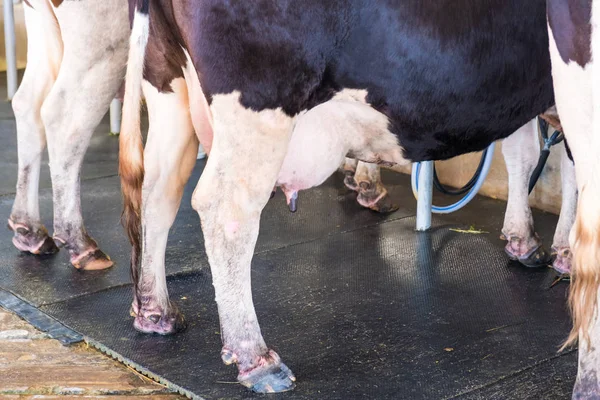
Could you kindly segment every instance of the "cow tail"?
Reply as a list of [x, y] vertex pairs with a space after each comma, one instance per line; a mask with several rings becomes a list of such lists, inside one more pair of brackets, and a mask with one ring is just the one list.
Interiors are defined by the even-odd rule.
[[125, 93], [123, 101], [122, 121], [119, 145], [119, 172], [124, 205], [121, 220], [132, 246], [131, 261], [131, 275], [134, 287], [134, 294], [137, 305], [141, 306], [138, 295], [138, 290], [140, 274], [141, 236], [141, 219], [142, 185], [144, 177], [143, 148], [140, 117], [142, 96], [142, 83], [144, 67], [145, 54], [149, 33], [149, 21], [148, 6], [149, 0], [135, 0], [134, 11], [127, 68], [125, 80]]
[[569, 302], [573, 319], [573, 327], [569, 337], [561, 350], [568, 346], [573, 345], [581, 338], [580, 346], [587, 346], [586, 352], [591, 350], [591, 333], [595, 322], [597, 318], [598, 292], [600, 285], [600, 232], [597, 227], [600, 220], [600, 213], [598, 209], [598, 193], [600, 193], [600, 180], [596, 177], [592, 177], [582, 188], [579, 195], [576, 219], [571, 234], [571, 240], [573, 255], [573, 264], [571, 272], [571, 282], [569, 296]]

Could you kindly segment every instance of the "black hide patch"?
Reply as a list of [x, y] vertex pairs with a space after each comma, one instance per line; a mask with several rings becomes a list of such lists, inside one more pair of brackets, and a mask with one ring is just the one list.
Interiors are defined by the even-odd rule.
[[397, 135], [407, 158], [413, 161], [444, 159], [485, 148], [493, 141], [504, 138], [554, 104], [546, 23], [546, 0], [455, 0], [451, 1], [335, 0], [257, 0], [253, 1], [211, 0], [196, 1], [188, 0], [161, 0], [162, 8], [173, 12], [175, 41], [179, 32], [197, 70], [206, 97], [240, 91], [242, 105], [257, 111], [280, 107], [290, 116], [330, 99], [335, 92], [344, 88], [367, 89], [369, 103], [389, 118], [391, 131]]

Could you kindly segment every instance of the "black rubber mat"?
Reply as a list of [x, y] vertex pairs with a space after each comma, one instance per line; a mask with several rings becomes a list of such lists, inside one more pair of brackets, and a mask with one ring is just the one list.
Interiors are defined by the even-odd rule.
[[[427, 234], [413, 232], [414, 218], [407, 218], [258, 254], [253, 261], [253, 286], [255, 303], [264, 336], [297, 374], [298, 384], [296, 391], [281, 397], [308, 399], [322, 398], [333, 399], [366, 398], [441, 399], [487, 388], [492, 394], [507, 393], [502, 381], [519, 377], [531, 386], [528, 393], [541, 393], [548, 383], [554, 387], [543, 392], [546, 399], [559, 399], [571, 389], [576, 368], [575, 358], [567, 354], [558, 357], [557, 349], [569, 330], [569, 319], [564, 305], [566, 284], [549, 289], [554, 275], [547, 269], [531, 270], [508, 263], [499, 242], [489, 235], [460, 234], [442, 226]], [[222, 365], [219, 355], [220, 348], [219, 325], [209, 271], [202, 271], [170, 278], [169, 287], [173, 299], [178, 301], [190, 324], [188, 331], [173, 337], [145, 336], [134, 331], [127, 313], [131, 297], [131, 288], [123, 287], [43, 307], [44, 311], [134, 362], [204, 398], [251, 398], [244, 388], [234, 384], [236, 373], [234, 368]], [[548, 365], [564, 373], [560, 381], [546, 381], [529, 372]]]
[[76, 332], [68, 328], [53, 318], [23, 300], [4, 290], [0, 289], [0, 306], [13, 312], [28, 322], [42, 332], [66, 345], [77, 343], [83, 341], [83, 337]]
[[496, 382], [485, 386], [477, 390], [472, 391], [466, 395], [456, 397], [462, 400], [492, 400], [525, 399], [537, 400], [550, 399], [571, 399], [572, 385], [576, 377], [577, 351], [571, 351], [570, 353], [547, 361], [526, 370], [517, 372]]

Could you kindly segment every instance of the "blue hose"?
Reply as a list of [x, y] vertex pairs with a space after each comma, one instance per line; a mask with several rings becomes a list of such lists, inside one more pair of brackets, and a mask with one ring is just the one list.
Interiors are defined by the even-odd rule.
[[[484, 164], [475, 184], [467, 193], [464, 197], [455, 203], [447, 206], [432, 206], [432, 212], [438, 214], [448, 214], [456, 211], [462, 208], [472, 200], [479, 191], [485, 180], [489, 172], [492, 162], [495, 147], [495, 143], [492, 143], [489, 147], [484, 159]], [[413, 164], [411, 176], [411, 181], [413, 193], [416, 199], [418, 200], [418, 178], [420, 171], [420, 163], [418, 162]]]

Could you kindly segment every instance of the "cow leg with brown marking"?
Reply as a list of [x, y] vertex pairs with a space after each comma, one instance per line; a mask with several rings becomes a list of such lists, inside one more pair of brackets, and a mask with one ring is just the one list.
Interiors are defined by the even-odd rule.
[[[294, 120], [279, 110], [270, 110], [255, 112], [244, 108], [239, 102], [239, 94], [216, 95], [211, 104], [214, 120], [215, 135], [211, 154], [193, 196], [192, 205], [199, 213], [205, 240], [205, 245], [211, 268], [219, 314], [223, 344], [222, 359], [227, 364], [237, 363], [239, 371], [238, 380], [244, 385], [258, 392], [284, 391], [293, 388], [295, 378], [276, 353], [268, 348], [261, 334], [252, 299], [250, 265], [259, 230], [260, 215], [270, 196], [287, 151]], [[253, 169], [246, 168], [252, 164]]]
[[142, 246], [141, 269], [136, 283], [137, 288], [132, 310], [135, 316], [134, 326], [137, 330], [147, 333], [169, 334], [185, 328], [184, 320], [177, 308], [169, 299], [166, 283], [165, 268], [165, 253], [169, 230], [175, 219], [182, 198], [184, 187], [195, 164], [198, 146], [198, 142], [191, 121], [186, 83], [183, 78], [178, 78], [171, 82], [172, 93], [161, 93], [146, 80], [143, 84], [143, 90], [147, 105], [150, 125], [144, 153], [144, 164], [145, 172], [142, 190]]
[[128, 30], [126, 4], [119, 0], [110, 0], [94, 3], [93, 7], [86, 2], [78, 1], [63, 2], [54, 10], [61, 29], [65, 51], [56, 82], [42, 105], [41, 114], [47, 135], [54, 204], [54, 240], [68, 249], [72, 264], [79, 269], [103, 269], [111, 266], [112, 262], [98, 247], [96, 243], [88, 234], [83, 223], [80, 200], [80, 170], [91, 136], [105, 114], [123, 79], [127, 48]]
[[529, 204], [529, 194], [528, 189], [531, 176], [538, 162], [540, 151], [536, 118], [502, 141], [502, 150], [508, 173], [508, 181], [509, 185], [507, 205], [502, 233], [502, 238], [508, 241], [505, 250], [510, 259], [517, 260], [527, 267], [537, 267], [549, 264], [551, 260], [550, 255], [544, 248], [540, 239], [534, 230], [532, 213]]
[[56, 78], [61, 62], [63, 49], [60, 31], [49, 2], [45, 1], [32, 2], [35, 8], [25, 4], [24, 9], [28, 39], [27, 44], [28, 62], [23, 79], [12, 101], [16, 121], [18, 138], [18, 179], [15, 199], [8, 222], [9, 228], [14, 231], [13, 243], [19, 250], [35, 254], [52, 254], [59, 251], [40, 219], [38, 193], [41, 159], [46, 146], [46, 134], [40, 113], [41, 107]]

